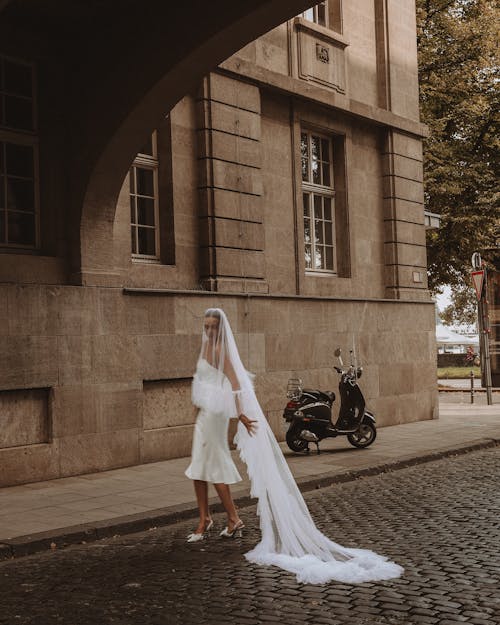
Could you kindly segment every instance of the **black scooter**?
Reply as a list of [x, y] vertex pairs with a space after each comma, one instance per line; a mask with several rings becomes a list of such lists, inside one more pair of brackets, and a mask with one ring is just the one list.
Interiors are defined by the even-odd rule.
[[[375, 418], [374, 414], [366, 409], [365, 400], [357, 382], [362, 373], [362, 367], [356, 367], [353, 363], [345, 369], [341, 356], [341, 350], [337, 349], [334, 353], [339, 359], [341, 367], [333, 367], [340, 375], [339, 389], [341, 401], [339, 416], [334, 425], [332, 421], [332, 408], [336, 393], [332, 391], [311, 390], [302, 388], [302, 380], [295, 378], [289, 380], [287, 390], [287, 396], [289, 400], [282, 415], [290, 425], [286, 435], [286, 443], [292, 451], [309, 453], [309, 443], [315, 443], [319, 454], [319, 442], [325, 438], [346, 435], [352, 445], [359, 448], [366, 448], [375, 441], [376, 435]], [[354, 354], [351, 349], [351, 359]]]

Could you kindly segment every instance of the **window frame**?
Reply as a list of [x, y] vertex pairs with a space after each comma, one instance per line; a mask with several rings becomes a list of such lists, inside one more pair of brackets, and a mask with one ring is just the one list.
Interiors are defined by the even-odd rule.
[[[20, 252], [24, 253], [37, 252], [40, 248], [41, 243], [40, 230], [39, 151], [38, 126], [37, 91], [37, 84], [36, 67], [34, 63], [6, 55], [0, 53], [0, 65], [6, 61], [15, 64], [26, 66], [31, 69], [31, 98], [14, 94], [17, 97], [24, 97], [31, 100], [32, 110], [32, 129], [20, 128], [3, 124], [3, 119], [0, 119], [0, 144], [3, 151], [3, 144], [8, 143], [32, 148], [33, 162], [33, 211], [19, 211], [34, 215], [34, 243], [30, 244], [16, 243], [0, 240], [0, 252]], [[5, 183], [4, 194], [4, 215], [6, 231], [8, 238], [8, 217], [9, 209], [7, 205], [7, 186]], [[0, 84], [0, 99], [9, 94], [4, 88], [4, 84]]]
[[[329, 19], [328, 0], [324, 0], [306, 10], [301, 13], [301, 17], [306, 20], [313, 23], [326, 28], [329, 28]], [[320, 4], [324, 6], [325, 23], [323, 25], [319, 20], [319, 8]], [[306, 15], [311, 11], [313, 11], [313, 19], [309, 19], [311, 18]]]
[[[300, 149], [300, 181], [302, 226], [303, 230], [303, 245], [305, 269], [306, 275], [317, 275], [333, 276], [338, 275], [336, 231], [335, 183], [333, 158], [334, 153], [332, 136], [307, 127], [301, 125], [300, 132], [300, 145], [302, 145], [302, 135], [307, 135], [308, 180], [302, 180], [302, 153]], [[332, 248], [332, 268], [315, 268], [316, 250], [315, 231], [316, 219], [314, 215], [314, 200], [315, 196], [321, 197], [323, 218], [322, 216], [323, 231], [328, 220], [324, 220], [324, 197], [331, 200], [331, 245], [326, 244], [325, 240], [319, 244], [325, 251], [328, 246]], [[330, 185], [319, 184], [313, 182], [312, 168], [311, 147], [313, 136], [328, 141], [329, 157], [329, 169]], [[306, 242], [305, 227], [304, 194], [309, 195], [309, 209], [308, 216], [310, 227], [310, 241]], [[305, 255], [307, 245], [311, 246], [311, 267], [307, 266]], [[326, 265], [326, 254], [324, 261]]]
[[[133, 262], [139, 262], [155, 264], [161, 263], [160, 232], [159, 182], [159, 163], [157, 143], [157, 133], [155, 129], [151, 136], [152, 150], [153, 154], [138, 153], [131, 166], [129, 172], [129, 177], [134, 174], [134, 194], [129, 187], [129, 200], [133, 196], [137, 199], [137, 183], [136, 168], [151, 170], [153, 174], [154, 226], [141, 226], [137, 220], [137, 200], [135, 204], [135, 213], [136, 221], [133, 223], [130, 215], [131, 241], [131, 257]], [[132, 231], [134, 229], [136, 249], [138, 249], [138, 235], [139, 227], [146, 227], [155, 230], [155, 255], [134, 253], [132, 243]]]

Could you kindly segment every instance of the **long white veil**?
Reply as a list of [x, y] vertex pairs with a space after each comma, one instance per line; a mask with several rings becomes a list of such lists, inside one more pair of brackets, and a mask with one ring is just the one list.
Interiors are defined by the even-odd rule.
[[[219, 319], [217, 340], [210, 340], [204, 330], [200, 357], [220, 371], [219, 382], [216, 389], [211, 384], [209, 389], [195, 375], [193, 383], [193, 403], [213, 411], [226, 414], [228, 418], [237, 416], [237, 409], [258, 424], [256, 435], [250, 436], [243, 424], [239, 423], [234, 441], [242, 459], [246, 465], [251, 484], [251, 496], [258, 499], [257, 511], [260, 518], [261, 540], [252, 550], [244, 555], [248, 561], [263, 565], [275, 565], [296, 574], [298, 582], [322, 584], [334, 579], [345, 583], [357, 583], [395, 578], [403, 573], [402, 567], [371, 551], [360, 549], [345, 548], [329, 539], [317, 529], [278, 443], [265, 417], [254, 392], [252, 376], [243, 366], [229, 322], [224, 312], [216, 308], [206, 310], [205, 316]], [[228, 382], [227, 371], [233, 379], [232, 385]]]

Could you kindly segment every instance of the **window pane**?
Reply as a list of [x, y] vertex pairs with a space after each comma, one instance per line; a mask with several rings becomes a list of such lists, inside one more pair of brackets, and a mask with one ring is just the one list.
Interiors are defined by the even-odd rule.
[[324, 26], [326, 25], [326, 11], [325, 2], [322, 2], [318, 4], [317, 9], [317, 23]]
[[14, 94], [31, 97], [32, 93], [32, 70], [30, 66], [11, 62], [4, 59], [4, 87], [5, 91]]
[[5, 207], [5, 194], [4, 181], [4, 177], [0, 175], [0, 209], [4, 209]]
[[311, 269], [312, 267], [312, 258], [311, 245], [305, 245], [305, 267]]
[[321, 219], [323, 218], [322, 209], [322, 197], [318, 195], [314, 195], [314, 215], [315, 219]]
[[131, 228], [131, 240], [132, 246], [131, 244], [132, 252], [133, 254], [137, 254], [136, 232], [136, 229], [133, 225]]
[[141, 225], [155, 226], [155, 206], [154, 199], [139, 197], [136, 198], [137, 206], [137, 223]]
[[331, 198], [324, 198], [324, 219], [330, 221], [332, 221], [332, 217], [331, 204], [332, 203]]
[[315, 220], [315, 242], [318, 243], [324, 243], [323, 230], [323, 222], [318, 220]]
[[132, 195], [130, 197], [131, 221], [131, 224], [136, 224], [137, 222], [136, 209], [136, 197]]
[[331, 270], [335, 269], [334, 268], [333, 261], [333, 248], [331, 247], [326, 247], [325, 250], [325, 268]]
[[312, 169], [312, 182], [315, 184], [321, 184], [320, 159], [320, 138], [316, 136], [311, 136], [311, 147]]
[[309, 163], [308, 155], [308, 151], [307, 134], [301, 132], [301, 160], [302, 180], [307, 181], [309, 176], [308, 169], [308, 161]]
[[325, 186], [331, 186], [330, 173], [330, 167], [329, 163], [324, 163], [323, 161], [322, 166], [322, 184]]
[[303, 17], [308, 20], [314, 22], [314, 8], [310, 8], [303, 12]]
[[315, 257], [314, 262], [315, 260], [315, 265], [314, 265], [316, 269], [322, 269], [323, 267], [323, 248], [319, 246], [316, 246], [315, 251]]
[[33, 178], [33, 148], [30, 146], [23, 146], [10, 143], [6, 143], [6, 170], [8, 174], [30, 178]]
[[4, 210], [0, 210], [0, 243], [6, 243], [6, 239], [5, 238], [6, 234], [5, 229], [5, 212]]
[[135, 193], [135, 167], [132, 167], [130, 170], [129, 181], [130, 189], [130, 193]]
[[5, 94], [4, 99], [5, 112], [4, 110], [5, 121], [5, 125], [12, 128], [27, 130], [33, 130], [32, 105], [32, 101], [24, 98], [19, 98], [14, 96], [6, 95]]
[[312, 182], [315, 184], [321, 184], [320, 164], [317, 160], [313, 159], [312, 162]]
[[332, 224], [328, 222], [325, 222], [324, 226], [325, 232], [325, 243], [329, 245], [333, 245], [333, 239], [332, 241], [333, 235], [333, 231]]
[[24, 213], [9, 211], [8, 214], [8, 242], [13, 243], [27, 245], [35, 245], [35, 215], [32, 213]]
[[153, 197], [154, 195], [153, 170], [136, 167], [137, 185], [137, 195], [144, 195]]
[[148, 255], [152, 256], [156, 255], [155, 242], [155, 229], [151, 228], [144, 228], [138, 227], [138, 254], [144, 255]]
[[320, 151], [320, 138], [316, 136], [311, 136], [311, 155], [313, 159], [321, 160]]
[[304, 219], [304, 239], [306, 243], [310, 243], [311, 241], [310, 219]]
[[331, 161], [330, 160], [329, 153], [329, 141], [326, 139], [321, 139], [321, 160], [327, 162]]
[[309, 197], [310, 197], [308, 193], [303, 193], [303, 200], [304, 216], [309, 217]]
[[32, 180], [24, 180], [11, 178], [7, 178], [7, 207], [10, 209], [16, 209], [21, 210], [34, 211], [34, 185]]

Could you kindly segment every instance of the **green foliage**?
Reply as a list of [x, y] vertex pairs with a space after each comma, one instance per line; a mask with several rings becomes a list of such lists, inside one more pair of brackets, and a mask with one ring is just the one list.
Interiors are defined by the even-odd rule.
[[417, 0], [417, 22], [421, 107], [422, 121], [429, 126], [430, 135], [424, 144], [424, 176], [426, 209], [442, 215], [441, 227], [428, 233], [429, 287], [434, 290], [445, 284], [461, 285], [470, 270], [471, 253], [495, 245], [500, 217], [500, 194], [498, 188], [500, 134], [499, 129], [500, 92], [498, 85], [500, 74], [498, 59], [498, 27], [500, 11], [495, 0]]
[[470, 326], [476, 324], [477, 312], [477, 300], [475, 290], [468, 284], [463, 282], [453, 288], [451, 294], [451, 303], [440, 313], [440, 317], [444, 325], [451, 326], [462, 325], [466, 325]]

